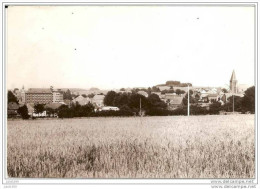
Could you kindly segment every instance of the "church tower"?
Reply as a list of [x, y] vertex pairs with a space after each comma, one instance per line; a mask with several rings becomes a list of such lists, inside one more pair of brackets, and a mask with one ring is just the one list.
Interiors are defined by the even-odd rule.
[[237, 81], [235, 73], [235, 71], [233, 70], [230, 81], [230, 92], [236, 94], [238, 91], [237, 85]]

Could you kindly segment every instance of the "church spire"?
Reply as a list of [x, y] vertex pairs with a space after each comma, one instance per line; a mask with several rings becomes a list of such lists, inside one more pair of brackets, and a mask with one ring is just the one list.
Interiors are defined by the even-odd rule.
[[234, 69], [231, 76], [230, 82], [238, 80], [236, 78], [236, 77]]
[[235, 73], [235, 71], [233, 70], [230, 81], [230, 91], [231, 93], [235, 93], [235, 95], [238, 91], [237, 86], [237, 81]]

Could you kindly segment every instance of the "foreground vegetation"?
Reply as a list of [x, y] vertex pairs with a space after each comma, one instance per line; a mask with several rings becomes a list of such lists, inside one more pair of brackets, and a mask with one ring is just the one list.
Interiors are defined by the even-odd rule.
[[74, 178], [254, 178], [255, 164], [254, 125], [254, 115], [229, 115], [223, 116], [214, 115], [210, 116], [179, 117], [107, 118], [97, 118], [50, 120], [20, 120], [8, 121], [7, 161], [8, 177], [17, 177]]

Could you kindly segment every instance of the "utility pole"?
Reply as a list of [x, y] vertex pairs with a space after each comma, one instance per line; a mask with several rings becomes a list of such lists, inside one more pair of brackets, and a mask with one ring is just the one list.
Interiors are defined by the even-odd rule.
[[141, 97], [140, 100], [140, 117], [142, 115], [141, 106]]
[[188, 105], [187, 110], [187, 114], [189, 117], [190, 113], [190, 107], [189, 102], [190, 104], [189, 100], [190, 102], [189, 97], [189, 84], [188, 87], [188, 98], [187, 107]]
[[233, 95], [233, 114], [234, 112], [234, 93]]

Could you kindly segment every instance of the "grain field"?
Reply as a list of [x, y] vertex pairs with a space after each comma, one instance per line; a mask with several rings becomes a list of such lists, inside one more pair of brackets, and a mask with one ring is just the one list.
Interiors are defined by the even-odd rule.
[[254, 119], [254, 115], [214, 115], [210, 116], [196, 116], [186, 117], [182, 116], [129, 118], [95, 118], [52, 120], [9, 120], [7, 124], [7, 171], [9, 177], [30, 178], [254, 178], [255, 172]]

